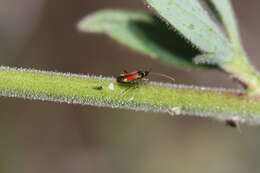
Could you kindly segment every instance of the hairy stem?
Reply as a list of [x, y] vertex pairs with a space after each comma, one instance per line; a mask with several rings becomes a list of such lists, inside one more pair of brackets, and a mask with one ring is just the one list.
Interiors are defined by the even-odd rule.
[[48, 101], [72, 103], [87, 105], [101, 106], [115, 108], [123, 108], [127, 109], [157, 112], [167, 112], [174, 115], [182, 114], [228, 118], [235, 115], [243, 118], [260, 117], [260, 101], [248, 98], [238, 91], [234, 90], [219, 89], [178, 85], [166, 84], [150, 82], [138, 85], [130, 86], [121, 85], [117, 84], [113, 78], [107, 78], [91, 76], [62, 73], [49, 72], [43, 71], [20, 69], [5, 67], [0, 67], [0, 95], [4, 96]]

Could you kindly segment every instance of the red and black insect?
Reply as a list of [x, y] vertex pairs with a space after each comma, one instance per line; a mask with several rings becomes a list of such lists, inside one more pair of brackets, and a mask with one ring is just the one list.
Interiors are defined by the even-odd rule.
[[148, 79], [146, 78], [149, 74], [154, 75], [161, 76], [169, 79], [173, 81], [174, 81], [174, 78], [171, 77], [167, 75], [159, 73], [155, 73], [148, 71], [142, 71], [138, 70], [140, 71], [130, 72], [130, 73], [126, 71], [123, 72], [125, 73], [119, 74], [121, 75], [117, 77], [117, 82], [123, 84], [137, 84], [139, 80], [140, 81], [147, 81]]
[[140, 71], [130, 72], [130, 73], [126, 71], [123, 72], [125, 73], [119, 74], [121, 75], [117, 77], [117, 82], [123, 84], [134, 84], [138, 82], [139, 81], [144, 80], [148, 80], [145, 77], [149, 75], [150, 71]]

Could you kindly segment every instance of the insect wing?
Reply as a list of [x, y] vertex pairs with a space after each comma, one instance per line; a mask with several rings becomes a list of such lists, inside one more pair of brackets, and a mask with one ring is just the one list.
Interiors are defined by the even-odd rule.
[[119, 76], [129, 77], [132, 76], [137, 76], [138, 74], [138, 72], [132, 72], [130, 73], [124, 73]]

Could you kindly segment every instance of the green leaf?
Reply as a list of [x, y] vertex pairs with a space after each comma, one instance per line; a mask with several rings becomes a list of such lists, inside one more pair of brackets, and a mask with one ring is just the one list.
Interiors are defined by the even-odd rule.
[[236, 19], [232, 5], [230, 0], [206, 0], [206, 1], [211, 8], [213, 12], [215, 15], [224, 26], [225, 30], [226, 30], [229, 37], [233, 45], [239, 45], [241, 44], [240, 35], [239, 29], [237, 24]]
[[218, 58], [216, 54], [201, 54], [203, 55], [199, 55], [194, 58], [194, 63], [197, 64], [218, 64], [218, 62], [219, 56]]
[[124, 45], [129, 47], [134, 50], [144, 54], [148, 55], [153, 58], [158, 59], [166, 63], [174, 65], [180, 67], [201, 68], [210, 67], [205, 65], [197, 65], [192, 63], [192, 58], [200, 53], [199, 51], [193, 47], [177, 33], [167, 27], [167, 25], [158, 18], [156, 16], [144, 13], [120, 10], [115, 10], [110, 9], [106, 10], [102, 10], [87, 16], [80, 22], [78, 26], [81, 31], [87, 32], [100, 33], [104, 33], [108, 35], [113, 39]]
[[[146, 0], [149, 6], [153, 8], [165, 21], [171, 25], [187, 39], [204, 53], [206, 54], [215, 55], [216, 59], [212, 63], [222, 64], [225, 62], [229, 61], [234, 57], [233, 54], [232, 47], [229, 41], [220, 30], [216, 24], [212, 20], [207, 13], [202, 7], [198, 0]], [[211, 63], [211, 61], [209, 58], [208, 62]]]

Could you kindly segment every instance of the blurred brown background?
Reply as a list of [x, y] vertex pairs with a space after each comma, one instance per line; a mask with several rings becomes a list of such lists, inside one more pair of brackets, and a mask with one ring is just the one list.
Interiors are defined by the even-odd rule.
[[[200, 173], [205, 172], [222, 173], [231, 172], [242, 173], [246, 172], [255, 173], [260, 172], [260, 142], [259, 133], [260, 127], [241, 126], [241, 133], [236, 129], [229, 128], [218, 122], [206, 119], [187, 117], [171, 117], [165, 114], [148, 113], [73, 105], [5, 98], [0, 98], [1, 103], [0, 126], [0, 173], [102, 173], [140, 173], [147, 172], [152, 173], [165, 172]], [[117, 44], [105, 36], [78, 33], [76, 29], [76, 23], [85, 15], [103, 8], [120, 8], [147, 11], [142, 0], [81, 0], [65, 1], [43, 0], [0, 0], [0, 51], [1, 65], [65, 72], [111, 76], [115, 76], [123, 69], [131, 70], [152, 68], [156, 72], [167, 74], [175, 77], [177, 83], [231, 88], [236, 87], [225, 74], [217, 71], [192, 71], [171, 67], [129, 50]], [[260, 69], [259, 33], [260, 27], [260, 1], [256, 0], [246, 1], [236, 1], [234, 3], [238, 17], [245, 46], [255, 65]]]

